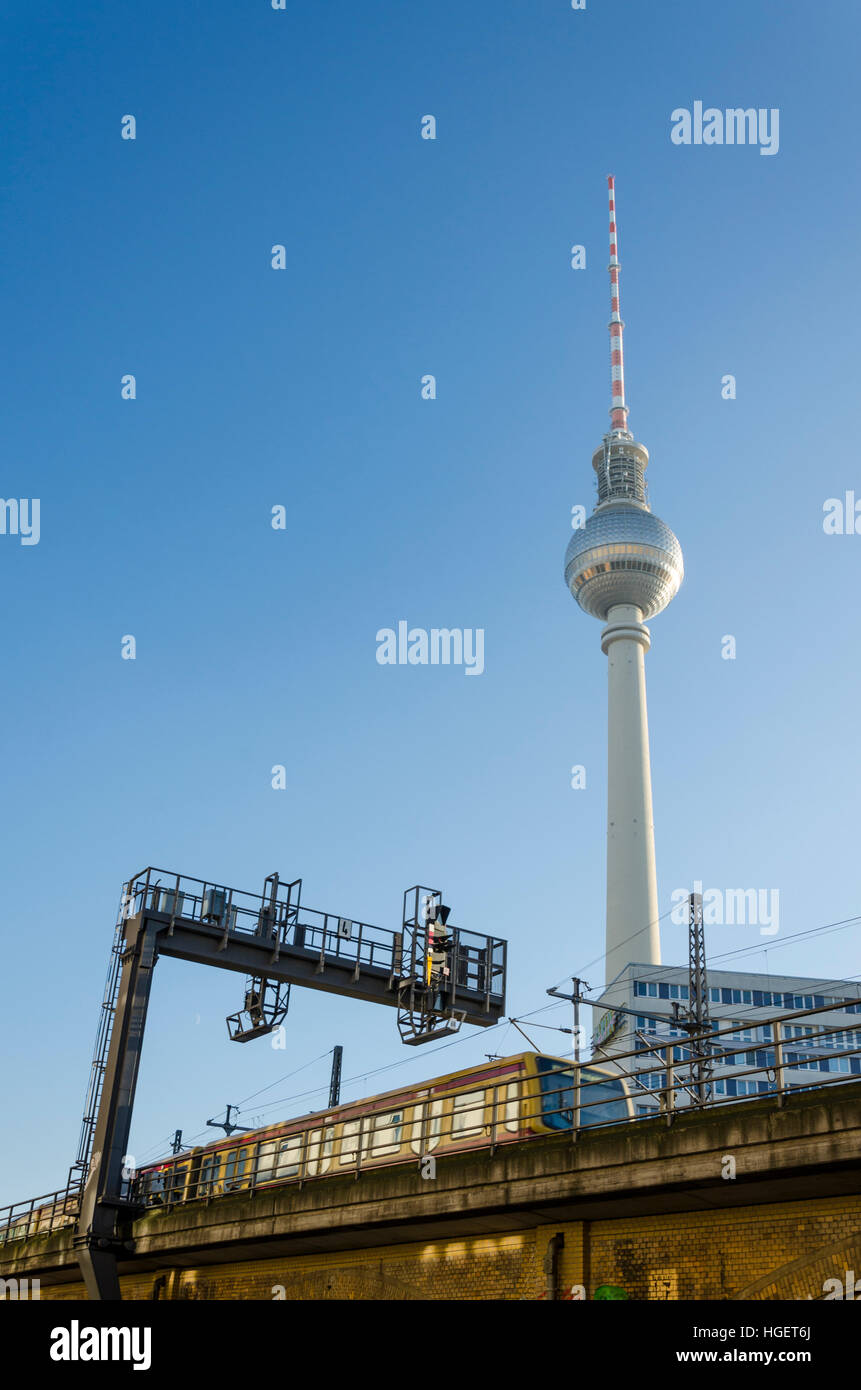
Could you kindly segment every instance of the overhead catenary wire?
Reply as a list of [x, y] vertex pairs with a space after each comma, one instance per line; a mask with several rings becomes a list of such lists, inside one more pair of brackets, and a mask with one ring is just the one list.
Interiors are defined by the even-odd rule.
[[[303, 1071], [332, 1054], [333, 1049], [330, 1049], [271, 1083], [241, 1100], [235, 1108], [239, 1114], [239, 1107]], [[194, 1139], [202, 1137], [206, 1134], [206, 1129], [201, 1129], [188, 1140], [187, 1147], [191, 1145]], [[150, 1145], [143, 1152], [141, 1157], [145, 1158], [156, 1149], [157, 1145]], [[320, 1087], [312, 1091], [303, 1094], [315, 1094], [326, 1087]], [[260, 1113], [264, 1113], [268, 1107], [264, 1107]]]
[[[345, 1080], [342, 1084], [346, 1087], [410, 1064], [416, 1060], [412, 1057], [405, 1057], [397, 1061], [361, 1072]], [[328, 1082], [301, 1092], [278, 1098], [266, 1104], [258, 1113], [264, 1114], [268, 1111], [289, 1103], [305, 1099], [328, 1092]], [[471, 1034], [455, 1038], [432, 1049], [423, 1055], [430, 1056], [468, 1041], [474, 1041], [474, 1036]], [[526, 1013], [520, 1014], [520, 1018], [530, 1018], [540, 1013], [560, 1007], [561, 1003], [554, 1002]], [[505, 1017], [482, 1031], [482, 1037], [504, 1026], [510, 1031], [511, 1020]], [[203, 1129], [192, 1135], [188, 1142], [205, 1135], [207, 1130]], [[142, 1152], [142, 1158], [152, 1152], [158, 1145], [150, 1145]], [[306, 1063], [300, 1071], [312, 1063]], [[344, 1101], [342, 1105], [352, 1103]], [[324, 1052], [323, 1057], [330, 1054]], [[262, 1091], [253, 1094], [261, 1094]]]
[[[861, 980], [861, 974], [853, 976], [849, 975], [838, 977], [832, 976], [809, 979], [805, 978], [805, 994], [817, 993], [826, 988], [834, 990], [842, 983], [853, 983]], [[720, 1016], [728, 1021], [742, 1020], [750, 1017], [750, 1010], [754, 1005], [742, 1003], [732, 1006], [729, 1012]], [[658, 983], [668, 969], [676, 969], [680, 967], [655, 966], [639, 975], [638, 980], [645, 983]], [[763, 947], [752, 947], [708, 958], [710, 963], [739, 954], [757, 954]], [[800, 936], [810, 936], [819, 931], [826, 934], [835, 929], [835, 924], [826, 924], [823, 928], [797, 934]], [[848, 926], [861, 919], [853, 918], [839, 924], [839, 929]], [[851, 1003], [861, 1003], [861, 998], [855, 1000], [849, 999]], [[774, 972], [769, 972], [767, 978], [774, 979]], [[776, 978], [795, 978], [790, 975]], [[738, 1008], [739, 1012], [735, 1014], [732, 1010]]]
[[246, 1097], [238, 1103], [239, 1105], [246, 1104], [251, 1100], [280, 1084], [327, 1057], [332, 1055], [333, 1049], [329, 1048], [328, 1050], [308, 1062], [288, 1073], [284, 1076]]
[[[829, 934], [833, 931], [844, 930], [853, 925], [861, 922], [861, 916], [854, 916], [783, 937], [778, 941], [770, 941], [768, 949], [772, 950], [795, 941], [808, 939], [816, 936]], [[762, 944], [754, 944], [709, 956], [709, 960], [712, 964], [717, 961], [761, 952], [764, 948]], [[580, 967], [576, 971], [568, 972], [556, 982], [555, 988], [576, 976], [582, 977], [593, 965], [601, 963], [605, 957], [601, 954]], [[656, 980], [668, 968], [679, 968], [663, 965], [646, 965], [646, 972], [639, 978]], [[619, 944], [625, 945], [642, 935], [645, 928], [641, 927]], [[675, 911], [678, 905], [674, 905], [656, 919], [658, 923]], [[821, 983], [840, 983], [835, 977], [829, 977]], [[605, 990], [611, 982], [605, 982]]]

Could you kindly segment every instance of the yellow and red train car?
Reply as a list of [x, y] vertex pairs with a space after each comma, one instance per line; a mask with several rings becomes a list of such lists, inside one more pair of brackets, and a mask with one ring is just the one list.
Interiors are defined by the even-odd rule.
[[437, 1157], [496, 1146], [571, 1129], [577, 1100], [578, 1127], [623, 1122], [634, 1113], [624, 1079], [603, 1067], [586, 1064], [579, 1069], [578, 1094], [575, 1098], [575, 1074], [570, 1061], [527, 1051], [439, 1077], [422, 1085], [403, 1088], [210, 1143], [140, 1169], [134, 1184], [134, 1196], [149, 1206], [214, 1197], [230, 1192], [391, 1165], [414, 1163], [429, 1155]]

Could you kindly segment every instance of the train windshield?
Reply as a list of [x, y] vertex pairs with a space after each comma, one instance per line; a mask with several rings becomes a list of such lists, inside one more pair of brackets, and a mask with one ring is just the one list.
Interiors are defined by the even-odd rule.
[[[627, 1119], [629, 1114], [625, 1084], [620, 1078], [614, 1078], [585, 1065], [581, 1070], [580, 1125], [584, 1126], [619, 1122]], [[568, 1129], [572, 1128], [573, 1096], [573, 1069], [552, 1058], [539, 1056], [536, 1060], [541, 1098], [542, 1120], [551, 1129]]]

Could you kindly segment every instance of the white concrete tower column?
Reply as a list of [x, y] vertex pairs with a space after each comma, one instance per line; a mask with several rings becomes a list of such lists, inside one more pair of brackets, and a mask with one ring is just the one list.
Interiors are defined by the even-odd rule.
[[605, 978], [608, 983], [632, 961], [660, 964], [660, 942], [644, 656], [650, 645], [649, 629], [642, 622], [642, 610], [633, 604], [616, 604], [607, 611], [607, 626], [602, 630], [601, 645], [608, 658], [608, 790], [606, 944]]

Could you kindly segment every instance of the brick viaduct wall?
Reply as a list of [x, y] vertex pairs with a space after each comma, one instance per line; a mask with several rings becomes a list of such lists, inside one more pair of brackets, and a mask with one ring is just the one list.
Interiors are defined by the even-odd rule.
[[[585, 1286], [591, 1295], [600, 1283], [621, 1286], [634, 1299], [821, 1299], [824, 1280], [852, 1270], [861, 1278], [861, 1198], [833, 1198], [736, 1210], [587, 1223], [555, 1223], [524, 1232], [384, 1246], [365, 1250], [209, 1264], [183, 1269], [168, 1266], [122, 1277], [125, 1299], [287, 1300], [538, 1299], [545, 1293], [544, 1259], [550, 1237], [561, 1231], [564, 1237], [559, 1273], [559, 1292], [568, 1297], [573, 1286]], [[86, 1297], [81, 1282], [42, 1286], [42, 1298], [79, 1300]]]
[[[121, 1268], [123, 1295], [129, 1299], [285, 1299], [289, 1300], [538, 1299], [546, 1291], [545, 1258], [551, 1236], [564, 1235], [559, 1264], [559, 1290], [615, 1284], [637, 1299], [821, 1299], [824, 1280], [861, 1267], [861, 1084], [851, 1084], [794, 1098], [784, 1111], [759, 1101], [678, 1118], [670, 1128], [654, 1120], [582, 1136], [533, 1141], [486, 1154], [440, 1159], [435, 1181], [423, 1181], [416, 1166], [367, 1172], [359, 1179], [340, 1176], [148, 1213], [129, 1226], [135, 1254]], [[39, 1276], [43, 1298], [83, 1299], [69, 1231], [0, 1249], [0, 1276]], [[727, 1156], [735, 1160], [736, 1177], [724, 1178]]]

